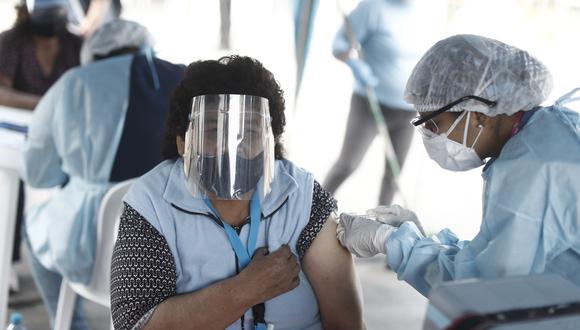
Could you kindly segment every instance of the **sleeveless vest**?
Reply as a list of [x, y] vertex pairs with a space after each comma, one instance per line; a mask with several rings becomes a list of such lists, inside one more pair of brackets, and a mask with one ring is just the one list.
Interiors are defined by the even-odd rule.
[[[174, 258], [177, 277], [177, 293], [181, 294], [202, 289], [220, 281], [236, 275], [236, 257], [224, 230], [209, 217], [211, 211], [203, 200], [193, 198], [187, 189], [183, 172], [183, 160], [166, 160], [136, 182], [126, 196], [124, 200], [143, 216], [165, 238]], [[271, 186], [271, 190], [262, 201], [262, 215], [256, 248], [267, 247], [270, 251], [274, 251], [284, 244], [288, 245], [294, 254], [297, 254], [296, 244], [301, 233], [309, 221], [312, 199], [314, 181], [311, 174], [297, 167], [287, 160], [277, 160], [275, 167], [275, 176]], [[313, 290], [304, 273], [300, 272], [300, 285], [293, 290], [265, 302], [266, 310], [264, 320], [275, 325], [275, 329], [321, 329], [318, 303]], [[253, 319], [251, 309], [245, 312], [245, 329], [252, 329]], [[242, 227], [239, 235], [242, 242], [247, 242], [250, 227], [246, 225]], [[239, 319], [227, 329], [240, 329], [241, 325]]]

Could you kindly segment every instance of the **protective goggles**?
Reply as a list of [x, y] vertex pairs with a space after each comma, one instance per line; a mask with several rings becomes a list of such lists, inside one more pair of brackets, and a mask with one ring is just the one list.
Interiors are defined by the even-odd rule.
[[462, 103], [469, 100], [474, 100], [482, 103], [489, 107], [493, 107], [498, 103], [478, 96], [472, 95], [467, 95], [456, 100], [446, 105], [439, 109], [429, 113], [428, 115], [420, 115], [416, 117], [412, 120], [410, 122], [413, 126], [417, 127], [421, 125], [433, 132], [438, 133], [439, 129], [436, 124], [432, 119], [444, 112], [445, 112]]

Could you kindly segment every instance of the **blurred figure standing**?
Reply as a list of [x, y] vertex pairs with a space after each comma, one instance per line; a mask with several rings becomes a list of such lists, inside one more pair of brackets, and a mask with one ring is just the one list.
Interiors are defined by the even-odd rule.
[[[422, 44], [428, 37], [424, 35], [417, 35], [416, 26], [419, 22], [426, 24], [423, 18], [419, 18], [416, 11], [425, 12], [426, 3], [406, 0], [363, 0], [345, 19], [345, 23], [338, 31], [333, 44], [333, 55], [348, 65], [352, 71], [355, 79], [345, 136], [339, 158], [332, 167], [324, 182], [324, 187], [333, 195], [343, 182], [355, 171], [378, 132], [376, 124], [371, 112], [366, 94], [366, 87], [374, 87], [380, 106], [381, 112], [386, 122], [395, 153], [402, 167], [412, 140], [413, 129], [408, 123], [414, 116], [414, 109], [402, 99], [406, 81], [423, 50]], [[390, 204], [394, 194], [393, 176], [386, 161], [385, 170], [382, 180], [378, 203], [382, 205]], [[364, 58], [357, 58], [355, 43], [360, 45], [360, 50]]]
[[[27, 214], [24, 235], [33, 274], [47, 308], [50, 319], [54, 322], [62, 278], [85, 284], [91, 281], [96, 241], [96, 218], [103, 196], [114, 183], [140, 176], [161, 161], [161, 143], [170, 93], [183, 75], [184, 67], [155, 58], [152, 53], [152, 39], [146, 28], [134, 22], [115, 20], [104, 25], [87, 39], [81, 51], [81, 67], [67, 72], [44, 96], [35, 111], [30, 127], [24, 154], [25, 167], [24, 172], [25, 181], [34, 188], [61, 187], [47, 202], [33, 209]], [[72, 329], [87, 329], [87, 324], [81, 307], [76, 305], [72, 325]]]
[[17, 17], [14, 27], [0, 34], [0, 105], [33, 110], [40, 98], [57, 79], [67, 70], [79, 64], [79, 54], [82, 40], [65, 29], [68, 22], [68, 0], [39, 0], [27, 2], [23, 0], [20, 4], [16, 5]]
[[[27, 2], [23, 0], [15, 7], [17, 14], [16, 22], [12, 28], [0, 34], [0, 105], [33, 110], [40, 98], [59, 77], [67, 70], [79, 64], [79, 55], [81, 44], [81, 39], [67, 31], [68, 0], [39, 0]], [[24, 190], [21, 182], [19, 190], [16, 227], [12, 261], [16, 262], [20, 260], [20, 230], [23, 218], [24, 200]], [[19, 291], [19, 281], [15, 272], [11, 273], [10, 289], [13, 292]]]

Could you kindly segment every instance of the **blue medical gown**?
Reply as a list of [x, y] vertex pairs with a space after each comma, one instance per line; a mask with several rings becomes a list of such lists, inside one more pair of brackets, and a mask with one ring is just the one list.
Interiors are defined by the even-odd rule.
[[429, 238], [422, 236], [413, 223], [407, 222], [394, 232], [387, 242], [388, 263], [397, 274], [399, 279], [404, 280], [426, 296], [432, 288], [444, 281], [471, 278], [494, 278], [506, 276], [545, 273], [557, 273], [580, 286], [580, 114], [557, 105], [538, 110], [518, 133], [505, 144], [499, 156], [486, 167], [483, 172], [484, 186], [482, 223], [478, 235], [471, 241], [461, 241], [450, 231], [446, 229]]
[[87, 283], [91, 280], [96, 234], [96, 215], [102, 198], [113, 183], [143, 174], [161, 161], [159, 144], [162, 139], [164, 118], [168, 107], [170, 92], [183, 75], [184, 68], [158, 59], [154, 59], [159, 86], [154, 89], [151, 62], [146, 60], [144, 55], [125, 55], [95, 62], [86, 66], [68, 71], [50, 89], [41, 100], [34, 113], [24, 153], [24, 178], [29, 185], [40, 188], [61, 187], [48, 201], [30, 210], [26, 219], [26, 230], [34, 255], [46, 269], [58, 272], [73, 282]]

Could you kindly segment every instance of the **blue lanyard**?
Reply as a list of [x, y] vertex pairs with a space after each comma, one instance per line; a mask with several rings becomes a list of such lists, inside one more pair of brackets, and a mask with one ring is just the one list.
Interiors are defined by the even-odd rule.
[[247, 247], [245, 247], [235, 230], [228, 223], [224, 222], [207, 197], [203, 199], [210, 209], [216, 216], [222, 224], [226, 234], [235, 253], [238, 258], [240, 269], [244, 269], [250, 262], [256, 248], [258, 235], [260, 226], [261, 210], [260, 200], [258, 196], [254, 194], [251, 201], [250, 210], [250, 231], [247, 244]]
[[[204, 201], [219, 220], [221, 223], [233, 249], [238, 259], [238, 263], [240, 267], [240, 270], [244, 269], [250, 262], [256, 248], [261, 218], [261, 209], [260, 200], [256, 193], [254, 194], [251, 201], [250, 208], [250, 230], [246, 249], [241, 240], [236, 232], [232, 227], [232, 226], [222, 220], [220, 215], [206, 196]], [[262, 322], [255, 322], [255, 330], [267, 330], [268, 326], [266, 323], [263, 323], [263, 312], [262, 315]], [[254, 315], [256, 317], [255, 312]]]

